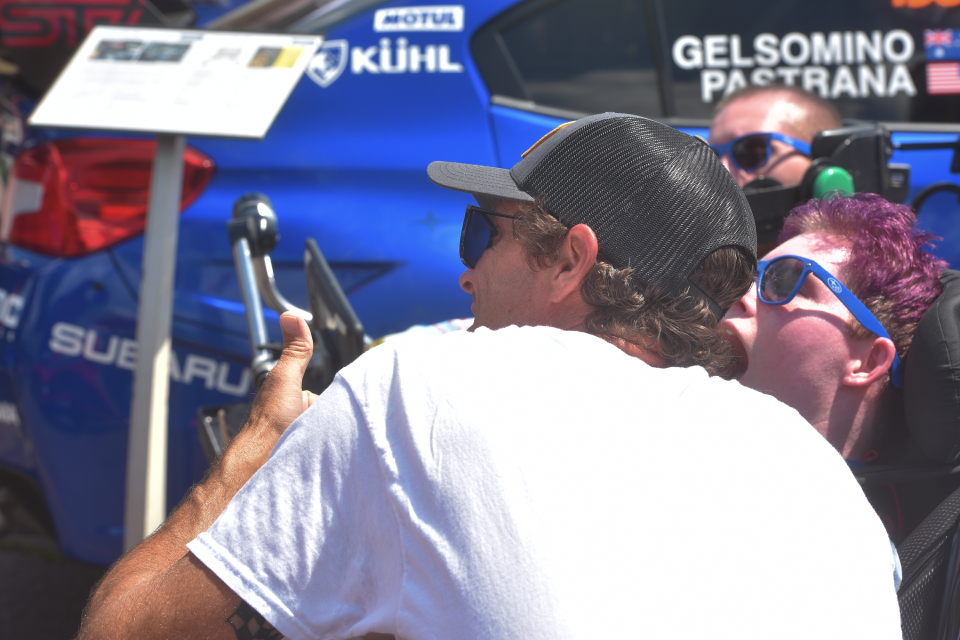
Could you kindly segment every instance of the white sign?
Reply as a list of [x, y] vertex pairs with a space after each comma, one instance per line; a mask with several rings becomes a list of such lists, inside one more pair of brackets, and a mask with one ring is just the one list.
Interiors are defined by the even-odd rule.
[[447, 31], [458, 32], [463, 30], [464, 22], [464, 7], [457, 5], [438, 6], [398, 7], [376, 10], [374, 18], [374, 30], [378, 32], [395, 31]]
[[97, 26], [91, 33], [29, 119], [31, 125], [90, 129], [255, 138], [264, 136], [323, 39], [315, 36], [257, 34]]
[[777, 82], [800, 87], [828, 99], [915, 96], [917, 92], [907, 65], [915, 50], [915, 43], [910, 33], [900, 28], [884, 32], [876, 31], [815, 32], [808, 34], [793, 32], [781, 36], [762, 32], [749, 41], [736, 34], [708, 35], [704, 36], [684, 35], [675, 40], [672, 47], [672, 59], [678, 67], [685, 70], [700, 70], [701, 100], [707, 104], [750, 84], [764, 86]]

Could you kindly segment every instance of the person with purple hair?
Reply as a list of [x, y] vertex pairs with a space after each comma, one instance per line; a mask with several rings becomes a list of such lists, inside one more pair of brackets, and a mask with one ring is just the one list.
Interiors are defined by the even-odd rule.
[[[730, 309], [718, 329], [740, 355], [734, 376], [744, 385], [771, 395], [797, 410], [855, 467], [878, 459], [883, 453], [881, 435], [903, 416], [898, 402], [900, 378], [899, 365], [909, 349], [918, 321], [941, 292], [940, 275], [946, 264], [927, 251], [934, 237], [914, 228], [915, 215], [908, 206], [892, 203], [875, 194], [856, 194], [851, 197], [814, 199], [795, 208], [786, 220], [777, 246], [762, 258], [758, 284]], [[883, 514], [891, 534], [896, 527]], [[857, 309], [853, 296], [867, 307]]]

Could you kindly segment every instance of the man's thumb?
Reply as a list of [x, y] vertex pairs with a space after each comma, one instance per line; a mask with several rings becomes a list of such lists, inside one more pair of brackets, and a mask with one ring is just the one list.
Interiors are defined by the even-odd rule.
[[281, 370], [283, 376], [294, 376], [301, 381], [313, 352], [313, 343], [311, 333], [307, 324], [302, 318], [290, 312], [286, 312], [280, 316], [280, 324], [283, 337], [283, 350], [279, 360], [274, 370]]

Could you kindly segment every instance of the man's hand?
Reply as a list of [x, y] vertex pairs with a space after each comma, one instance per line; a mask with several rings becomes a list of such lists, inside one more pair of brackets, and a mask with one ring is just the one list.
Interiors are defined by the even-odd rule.
[[205, 479], [193, 488], [160, 528], [116, 563], [105, 576], [90, 599], [79, 635], [81, 639], [137, 638], [143, 640], [152, 638], [189, 636], [235, 638], [234, 628], [227, 620], [241, 603], [240, 599], [186, 549], [186, 544], [211, 526], [237, 492], [266, 461], [282, 433], [317, 397], [302, 390], [302, 380], [313, 350], [311, 333], [304, 320], [287, 312], [279, 318], [285, 346], [278, 362], [258, 392], [246, 424], [214, 463]]
[[305, 412], [313, 403], [320, 396], [314, 393], [307, 390], [303, 390], [302, 395], [302, 411]]
[[313, 343], [310, 331], [304, 320], [293, 313], [285, 313], [279, 318], [284, 341], [282, 354], [277, 363], [264, 382], [253, 404], [248, 424], [267, 424], [281, 434], [302, 412], [306, 410], [317, 396], [302, 390], [302, 381], [313, 350]]

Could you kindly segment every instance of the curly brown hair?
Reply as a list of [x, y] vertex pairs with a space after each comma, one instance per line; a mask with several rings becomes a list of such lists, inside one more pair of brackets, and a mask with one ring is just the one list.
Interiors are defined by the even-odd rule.
[[[592, 334], [616, 338], [655, 352], [666, 360], [670, 366], [703, 366], [709, 373], [722, 375], [729, 369], [735, 357], [730, 344], [717, 334], [718, 319], [703, 298], [689, 295], [687, 291], [673, 295], [659, 287], [636, 282], [631, 268], [617, 269], [604, 260], [601, 250], [594, 265], [580, 287], [583, 301], [593, 307], [584, 322], [586, 330]], [[737, 247], [723, 247], [706, 256], [689, 276], [689, 280], [725, 309], [741, 298], [753, 283], [756, 272], [755, 260]], [[548, 267], [555, 263], [568, 230], [566, 226], [548, 212], [542, 199], [538, 198], [534, 204], [522, 206], [513, 226], [515, 236], [529, 254], [532, 269]]]

